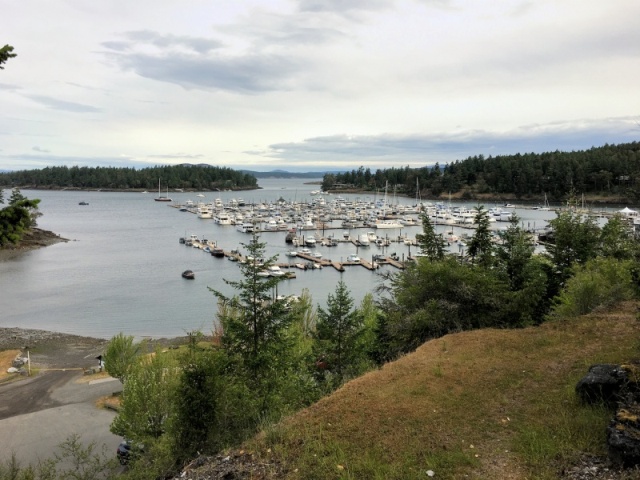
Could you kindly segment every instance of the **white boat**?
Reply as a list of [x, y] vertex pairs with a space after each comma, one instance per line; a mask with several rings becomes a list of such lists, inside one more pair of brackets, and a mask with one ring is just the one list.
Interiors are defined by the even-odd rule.
[[305, 247], [300, 250], [300, 253], [304, 255], [311, 255], [311, 251], [310, 249]]
[[313, 237], [306, 237], [305, 240], [305, 244], [308, 246], [315, 246], [317, 243], [316, 239]]
[[394, 220], [379, 220], [374, 224], [375, 228], [380, 229], [398, 229], [403, 227], [403, 225], [398, 222]]
[[236, 224], [236, 229], [241, 232], [244, 233], [253, 233], [254, 231], [254, 226], [252, 223], [244, 222], [244, 223], [237, 225]]
[[199, 204], [196, 210], [196, 214], [198, 218], [203, 219], [212, 219], [213, 217], [213, 210], [211, 206], [212, 205]]
[[265, 231], [274, 231], [278, 230], [278, 226], [276, 220], [272, 218], [270, 218], [263, 227]]
[[232, 224], [232, 220], [231, 216], [226, 213], [222, 212], [219, 212], [214, 218], [215, 223], [216, 223], [220, 225], [230, 225]]
[[365, 234], [360, 234], [358, 238], [358, 242], [361, 247], [369, 247], [370, 245], [370, 241], [369, 236], [366, 232]]
[[298, 253], [297, 251], [288, 251], [287, 253], [286, 251], [286, 256], [293, 257], [297, 257]]
[[314, 252], [313, 255], [313, 257], [317, 259], [321, 259], [322, 258], [322, 254], [319, 252]]
[[285, 272], [281, 270], [279, 266], [275, 265], [273, 265], [268, 267], [266, 271], [267, 271], [268, 276], [277, 277], [285, 275]]
[[360, 259], [357, 255], [353, 254], [347, 257], [347, 262], [358, 263], [360, 263]]
[[410, 216], [404, 216], [400, 221], [401, 224], [405, 226], [414, 226], [418, 225], [416, 219]]

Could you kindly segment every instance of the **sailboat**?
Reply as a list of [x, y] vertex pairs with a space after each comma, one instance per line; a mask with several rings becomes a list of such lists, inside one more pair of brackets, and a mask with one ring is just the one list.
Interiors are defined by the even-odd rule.
[[550, 210], [549, 201], [548, 203], [546, 192], [544, 195], [544, 202], [543, 206], [539, 207], [538, 210], [544, 211], [548, 211]]
[[167, 196], [162, 196], [160, 192], [160, 186], [161, 188], [160, 180], [159, 178], [158, 187], [158, 197], [157, 197], [153, 200], [160, 202], [169, 202], [173, 201], [168, 196], [168, 186], [167, 189]]

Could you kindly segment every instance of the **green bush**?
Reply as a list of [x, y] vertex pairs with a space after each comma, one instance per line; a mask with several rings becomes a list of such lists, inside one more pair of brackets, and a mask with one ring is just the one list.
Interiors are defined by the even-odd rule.
[[604, 308], [609, 307], [619, 302], [633, 298], [635, 292], [631, 273], [632, 261], [621, 261], [611, 258], [597, 258], [589, 261], [583, 265], [573, 268], [573, 275], [566, 283], [564, 288], [561, 292], [551, 313], [552, 318], [570, 318], [588, 313], [597, 308]]

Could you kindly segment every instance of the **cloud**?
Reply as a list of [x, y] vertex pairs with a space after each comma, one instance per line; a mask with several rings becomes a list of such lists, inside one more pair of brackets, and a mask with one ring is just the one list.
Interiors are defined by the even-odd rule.
[[65, 111], [75, 113], [93, 113], [98, 112], [101, 110], [95, 107], [74, 102], [71, 102], [41, 95], [24, 95], [28, 98], [51, 109]]
[[20, 90], [20, 86], [11, 84], [0, 83], [0, 90], [7, 91], [16, 91]]
[[149, 167], [149, 163], [134, 158], [129, 156], [103, 156], [87, 157], [56, 155], [52, 155], [43, 151], [39, 151], [35, 154], [22, 154], [0, 155], [0, 162], [3, 166], [14, 170], [25, 169], [34, 169], [43, 168], [51, 166], [66, 166], [70, 167], [75, 166], [102, 167], [109, 166], [117, 167], [138, 168]]
[[387, 0], [298, 0], [299, 11], [308, 12], [326, 12], [343, 13], [359, 11], [375, 11], [390, 8], [393, 4]]
[[188, 160], [195, 160], [204, 158], [204, 155], [200, 154], [193, 154], [178, 153], [174, 154], [165, 154], [149, 155], [145, 158], [154, 159], [158, 159], [173, 160], [177, 159]]
[[35, 146], [31, 149], [34, 151], [42, 153], [50, 153], [50, 151], [42, 148], [38, 146]]
[[[410, 164], [414, 166], [455, 161], [479, 154], [494, 156], [528, 152], [542, 153], [548, 151], [562, 150], [566, 151], [586, 149], [608, 143], [622, 143], [636, 141], [640, 135], [640, 129], [636, 124], [638, 117], [622, 117], [602, 120], [586, 120], [527, 125], [509, 131], [466, 130], [444, 133], [419, 134], [337, 135], [308, 138], [301, 142], [271, 144], [268, 151], [260, 155], [288, 161], [316, 163], [322, 161], [332, 165], [339, 164], [353, 166], [370, 163], [387, 166]], [[259, 154], [255, 150], [244, 153]]]
[[193, 88], [219, 90], [249, 94], [279, 90], [287, 90], [291, 88], [291, 79], [301, 68], [294, 60], [282, 55], [258, 55], [250, 54], [243, 56], [196, 56], [165, 53], [157, 56], [138, 53], [113, 56], [123, 69], [133, 71], [143, 77], [163, 82], [173, 83], [187, 89]]
[[179, 49], [204, 54], [222, 47], [222, 42], [209, 38], [197, 37], [182, 35], [162, 34], [148, 30], [142, 30], [138, 31], [133, 31], [123, 34], [129, 41], [128, 43], [116, 42], [114, 47], [126, 50], [133, 48], [139, 44], [151, 45], [161, 50], [170, 49]]
[[[143, 77], [163, 82], [179, 85], [186, 89], [222, 90], [238, 93], [252, 94], [269, 91], [290, 89], [290, 78], [303, 69], [291, 55], [275, 53], [260, 53], [258, 48], [250, 49], [249, 53], [221, 51], [224, 43], [210, 38], [164, 35], [145, 30], [125, 33], [126, 42], [103, 42], [102, 46], [108, 49], [107, 53], [122, 69], [132, 71]], [[308, 42], [322, 34], [318, 31], [298, 29], [289, 40], [306, 38]], [[254, 30], [253, 35], [259, 36], [258, 32]]]

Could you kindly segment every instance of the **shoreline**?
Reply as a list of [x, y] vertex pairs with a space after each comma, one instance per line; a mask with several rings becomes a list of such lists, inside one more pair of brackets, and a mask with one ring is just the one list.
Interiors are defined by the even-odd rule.
[[11, 260], [27, 252], [35, 250], [62, 242], [69, 242], [70, 240], [50, 231], [41, 229], [36, 227], [31, 229], [24, 234], [23, 238], [19, 244], [12, 244], [6, 245], [0, 248], [0, 262]]
[[[23, 350], [27, 347], [36, 355], [49, 355], [56, 357], [72, 354], [80, 345], [86, 348], [105, 348], [110, 339], [39, 329], [33, 329], [18, 327], [0, 327], [0, 351], [16, 349]], [[187, 344], [189, 340], [188, 336], [145, 338], [145, 342], [153, 348], [160, 347], [167, 348]], [[75, 346], [69, 352], [63, 350], [71, 346]], [[61, 364], [59, 360], [53, 360], [53, 363]], [[206, 335], [204, 339], [210, 339]]]

